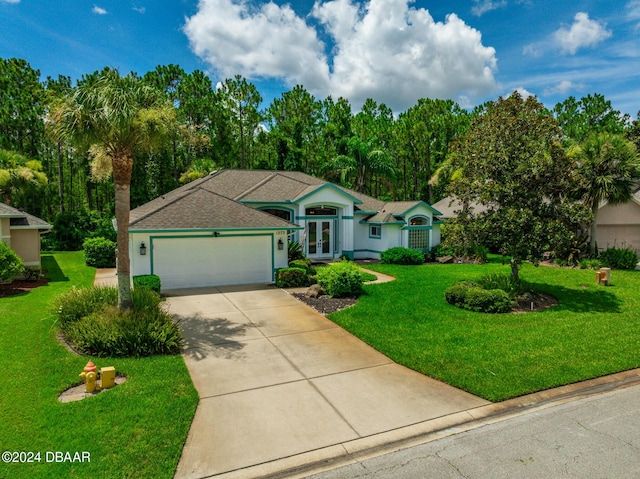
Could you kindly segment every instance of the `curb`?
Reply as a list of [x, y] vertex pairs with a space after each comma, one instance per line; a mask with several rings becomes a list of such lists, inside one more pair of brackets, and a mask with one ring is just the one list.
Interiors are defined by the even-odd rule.
[[634, 369], [539, 392], [445, 416], [416, 424], [339, 444], [217, 475], [211, 477], [230, 479], [264, 478], [268, 479], [291, 478], [302, 478], [400, 450], [471, 430], [542, 409], [547, 408], [640, 384], [640, 369]]

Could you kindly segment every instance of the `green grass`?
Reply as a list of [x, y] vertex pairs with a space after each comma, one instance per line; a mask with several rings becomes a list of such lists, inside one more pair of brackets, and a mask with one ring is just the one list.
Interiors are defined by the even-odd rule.
[[[40, 451], [43, 462], [31, 464], [0, 464], [0, 478], [56, 478], [60, 477], [131, 478], [172, 478], [198, 402], [198, 397], [181, 356], [158, 356], [140, 359], [100, 359], [76, 356], [68, 352], [56, 339], [54, 319], [49, 310], [49, 305], [55, 296], [75, 286], [82, 287], [92, 285], [95, 269], [84, 266], [82, 252], [43, 255], [43, 266], [51, 280], [48, 284], [21, 295], [0, 299], [0, 451]], [[128, 380], [112, 390], [78, 402], [62, 404], [56, 398], [65, 389], [79, 383], [79, 374], [90, 358], [99, 366], [115, 366], [118, 373], [126, 374]], [[91, 463], [45, 463], [45, 451], [79, 452], [89, 451]]]
[[612, 287], [596, 285], [593, 271], [523, 265], [521, 278], [533, 284], [537, 289], [555, 295], [560, 304], [543, 312], [492, 315], [461, 310], [445, 302], [444, 291], [451, 283], [466, 279], [475, 280], [489, 272], [509, 272], [509, 266], [494, 262], [483, 265], [434, 265], [412, 266], [372, 265], [367, 267], [398, 278], [394, 282], [365, 286], [365, 293], [354, 307], [332, 314], [331, 319], [397, 362], [424, 374], [441, 380], [492, 401], [497, 401], [633, 368], [640, 367], [640, 273], [636, 271], [612, 271]]

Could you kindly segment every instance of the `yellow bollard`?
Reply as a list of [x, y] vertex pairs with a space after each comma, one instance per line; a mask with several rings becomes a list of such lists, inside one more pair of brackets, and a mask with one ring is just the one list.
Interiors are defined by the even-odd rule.
[[103, 367], [101, 370], [101, 378], [100, 385], [102, 389], [107, 389], [113, 387], [115, 383], [116, 372], [114, 367]]

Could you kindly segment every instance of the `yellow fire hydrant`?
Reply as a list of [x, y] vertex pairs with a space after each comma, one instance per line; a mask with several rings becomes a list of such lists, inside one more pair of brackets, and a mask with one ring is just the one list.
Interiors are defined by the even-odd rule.
[[85, 367], [83, 371], [79, 376], [85, 380], [85, 391], [88, 393], [96, 391], [97, 373], [97, 368], [95, 364], [90, 360]]

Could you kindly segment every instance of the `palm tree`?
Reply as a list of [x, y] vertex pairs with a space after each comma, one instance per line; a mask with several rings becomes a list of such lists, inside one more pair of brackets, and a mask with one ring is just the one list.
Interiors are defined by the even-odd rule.
[[130, 186], [133, 163], [136, 154], [150, 151], [154, 144], [167, 133], [175, 118], [175, 110], [161, 92], [131, 74], [122, 78], [116, 70], [105, 69], [102, 73], [81, 82], [66, 100], [52, 109], [51, 118], [59, 137], [84, 147], [89, 146], [93, 175], [97, 178], [104, 178], [112, 173], [115, 187], [115, 209], [117, 232], [118, 307], [122, 310], [131, 308], [129, 240], [128, 230], [130, 206]]
[[0, 150], [0, 195], [6, 205], [11, 205], [13, 195], [27, 192], [31, 189], [40, 189], [47, 185], [48, 181], [46, 174], [43, 171], [43, 167], [40, 161], [34, 160], [30, 160], [16, 152], [4, 150]]
[[583, 203], [591, 209], [593, 217], [590, 227], [590, 242], [589, 246], [592, 254], [596, 254], [597, 217], [600, 204], [605, 201], [612, 205], [624, 203], [631, 199], [634, 187], [640, 180], [640, 157], [634, 144], [620, 135], [608, 133], [597, 133], [591, 135], [580, 145], [572, 149], [569, 153], [577, 159], [578, 167], [578, 177], [576, 193]]

